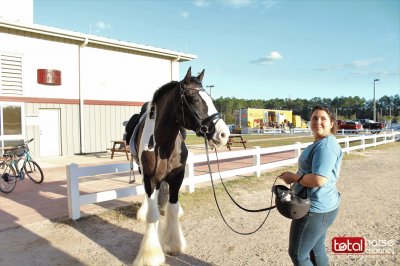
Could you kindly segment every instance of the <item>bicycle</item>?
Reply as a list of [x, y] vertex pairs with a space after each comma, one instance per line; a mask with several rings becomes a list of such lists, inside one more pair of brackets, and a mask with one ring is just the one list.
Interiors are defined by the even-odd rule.
[[[42, 170], [38, 163], [33, 160], [30, 154], [28, 144], [34, 140], [33, 138], [29, 140], [24, 142], [24, 144], [19, 145], [3, 154], [3, 159], [0, 163], [0, 191], [4, 193], [9, 193], [14, 190], [16, 185], [17, 181], [23, 181], [26, 175], [35, 183], [39, 184], [43, 182], [44, 178], [44, 175]], [[21, 165], [20, 169], [18, 165]]]

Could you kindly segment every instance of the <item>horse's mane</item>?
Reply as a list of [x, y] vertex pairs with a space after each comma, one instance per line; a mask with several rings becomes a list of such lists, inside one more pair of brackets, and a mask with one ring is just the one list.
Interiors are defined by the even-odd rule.
[[[164, 85], [155, 91], [152, 101], [153, 104], [157, 103], [160, 99], [164, 95], [171, 90], [174, 89], [179, 82], [177, 81], [172, 81]], [[198, 85], [201, 87], [202, 87], [202, 83], [201, 82], [198, 78], [194, 77], [191, 77], [190, 83], [193, 83]]]
[[164, 85], [155, 91], [154, 95], [153, 96], [152, 102], [153, 104], [157, 103], [160, 99], [164, 95], [171, 90], [174, 89], [179, 82], [175, 81], [172, 81]]

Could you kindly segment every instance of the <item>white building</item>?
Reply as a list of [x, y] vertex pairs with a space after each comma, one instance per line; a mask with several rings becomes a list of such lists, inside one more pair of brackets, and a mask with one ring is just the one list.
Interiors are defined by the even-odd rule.
[[196, 59], [194, 55], [75, 32], [33, 24], [33, 0], [0, 0], [0, 147], [12, 146], [26, 139], [36, 138], [30, 146], [34, 156], [65, 156], [81, 153], [102, 152], [111, 147], [111, 140], [121, 140], [124, 132], [123, 122], [128, 120], [134, 113], [138, 113], [143, 103], [150, 100], [155, 90], [164, 84], [174, 80], [179, 80], [179, 63]]

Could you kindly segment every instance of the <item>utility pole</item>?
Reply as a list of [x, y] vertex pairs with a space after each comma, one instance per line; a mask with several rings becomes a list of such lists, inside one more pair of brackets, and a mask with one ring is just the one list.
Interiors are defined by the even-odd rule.
[[208, 86], [205, 86], [209, 88], [209, 93], [211, 97], [212, 95], [212, 88], [216, 86], [212, 85], [206, 85]]
[[373, 120], [376, 121], [376, 106], [375, 91], [375, 84], [378, 80], [379, 82], [379, 79], [374, 79], [373, 95]]

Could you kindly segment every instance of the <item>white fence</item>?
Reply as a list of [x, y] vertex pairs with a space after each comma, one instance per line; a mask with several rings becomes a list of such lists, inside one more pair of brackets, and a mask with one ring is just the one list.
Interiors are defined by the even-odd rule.
[[[130, 170], [129, 163], [117, 164], [81, 167], [76, 164], [67, 165], [67, 186], [69, 217], [75, 220], [81, 217], [80, 206], [131, 196], [145, 194], [144, 185], [132, 185], [122, 188], [94, 193], [81, 195], [79, 188], [79, 177], [91, 176], [114, 173], [129, 172]], [[288, 145], [276, 147], [248, 149], [244, 150], [218, 153], [218, 158], [220, 161], [226, 159], [236, 159], [250, 156], [254, 159], [252, 166], [223, 171], [219, 173], [212, 173], [212, 179], [218, 179], [220, 174], [222, 178], [253, 173], [259, 177], [263, 170], [271, 169], [297, 163], [301, 150], [312, 143], [298, 143], [292, 145]], [[354, 137], [347, 136], [338, 140], [338, 143], [344, 143], [343, 152], [348, 154], [353, 150], [365, 150], [365, 148], [388, 143], [400, 139], [400, 132], [396, 132], [392, 131], [381, 134], [369, 135], [362, 135]], [[190, 152], [187, 162], [185, 176], [182, 187], [188, 191], [193, 192], [196, 184], [207, 182], [211, 179], [209, 173], [199, 175], [195, 175], [195, 164], [207, 162], [206, 154], [202, 154], [194, 155]], [[293, 158], [264, 164], [261, 163], [261, 155], [288, 151], [295, 151]], [[213, 152], [209, 154], [210, 161], [216, 161], [216, 156]], [[138, 170], [136, 164], [134, 170]]]
[[252, 128], [254, 129], [248, 128], [243, 128], [243, 131], [248, 134], [267, 134], [271, 135], [290, 134], [311, 134], [311, 129], [309, 128], [281, 128], [267, 127], [262, 129], [258, 128]]

